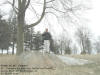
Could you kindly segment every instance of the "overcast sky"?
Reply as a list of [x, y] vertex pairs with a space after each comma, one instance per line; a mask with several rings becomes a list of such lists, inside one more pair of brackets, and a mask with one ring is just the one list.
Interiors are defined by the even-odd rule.
[[90, 26], [95, 35], [100, 35], [100, 0], [92, 0], [93, 8], [89, 13], [88, 15], [87, 15], [90, 20], [89, 24], [90, 22], [89, 26], [90, 24]]
[[[92, 31], [93, 34], [94, 32], [94, 35], [98, 36], [96, 35], [100, 35], [100, 0], [92, 0], [92, 7], [93, 9], [89, 11], [86, 15], [89, 20], [89, 23], [88, 24]], [[12, 6], [8, 5], [7, 6], [3, 6], [3, 9], [1, 6], [0, 10], [1, 10], [7, 13], [10, 12], [8, 10], [10, 9], [8, 8]], [[55, 27], [57, 26], [53, 27], [56, 28], [58, 28], [59, 31], [60, 27], [60, 26]], [[3, 3], [1, 2], [5, 0], [0, 0], [0, 4]], [[40, 29], [43, 31], [45, 29], [42, 29], [45, 27], [43, 26], [42, 25], [43, 28]], [[33, 18], [30, 18], [29, 22], [31, 22], [31, 19]], [[39, 29], [39, 28], [40, 27], [36, 28]], [[29, 14], [30, 14], [30, 13], [29, 12]], [[7, 17], [7, 16], [6, 15], [6, 17]], [[47, 25], [47, 27], [48, 27], [48, 26]]]

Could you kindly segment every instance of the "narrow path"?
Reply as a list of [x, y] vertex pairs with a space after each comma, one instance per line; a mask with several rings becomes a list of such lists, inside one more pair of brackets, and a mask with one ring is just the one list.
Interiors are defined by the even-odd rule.
[[80, 59], [76, 58], [78, 59], [70, 57], [61, 55], [57, 55], [58, 58], [62, 61], [68, 65], [82, 65], [92, 63], [94, 62], [88, 60], [82, 59]]

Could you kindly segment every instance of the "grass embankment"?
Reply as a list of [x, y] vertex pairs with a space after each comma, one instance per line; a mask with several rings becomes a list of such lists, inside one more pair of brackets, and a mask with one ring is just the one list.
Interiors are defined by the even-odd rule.
[[89, 60], [94, 62], [94, 63], [83, 65], [66, 65], [58, 59], [55, 55], [45, 54], [46, 55], [37, 52], [33, 53], [35, 52], [31, 53], [27, 53], [21, 56], [20, 58], [15, 55], [0, 55], [0, 64], [27, 64], [32, 67], [32, 66], [35, 67], [33, 66], [38, 67], [48, 67], [46, 66], [51, 67], [55, 68], [53, 69], [37, 69], [36, 71], [28, 73], [24, 72], [25, 73], [20, 73], [17, 75], [100, 75], [100, 54], [96, 55], [66, 55], [64, 56], [69, 56], [75, 58], [80, 58]]

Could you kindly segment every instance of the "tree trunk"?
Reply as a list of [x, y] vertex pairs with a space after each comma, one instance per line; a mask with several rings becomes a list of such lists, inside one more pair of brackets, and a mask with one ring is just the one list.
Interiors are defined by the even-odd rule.
[[[17, 13], [17, 21], [18, 21], [18, 25], [17, 25], [17, 55], [20, 55], [24, 51], [24, 28], [26, 27], [24, 25], [25, 22], [24, 22], [24, 19], [25, 19], [25, 13], [27, 8], [27, 9], [30, 3], [30, 0], [18, 0], [18, 13]], [[35, 26], [40, 23], [43, 18], [45, 14], [45, 9], [46, 9], [46, 0], [44, 0], [44, 6], [43, 6], [43, 11], [41, 16], [40, 19], [37, 22], [33, 23], [34, 24], [28, 25], [26, 28], [31, 28], [31, 27]], [[13, 3], [15, 3], [13, 2]], [[13, 5], [14, 5], [14, 4]]]
[[81, 43], [82, 47], [82, 51], [81, 54], [86, 54], [85, 47], [84, 46], [83, 39]]
[[17, 55], [20, 55], [24, 50], [24, 21], [25, 13], [19, 13], [17, 19], [18, 19], [17, 32]]
[[9, 54], [8, 51], [8, 47], [7, 50], [7, 54]]
[[2, 55], [3, 53], [3, 47], [2, 49]]
[[12, 52], [12, 54], [14, 54], [14, 50], [15, 44], [13, 39], [13, 41]]

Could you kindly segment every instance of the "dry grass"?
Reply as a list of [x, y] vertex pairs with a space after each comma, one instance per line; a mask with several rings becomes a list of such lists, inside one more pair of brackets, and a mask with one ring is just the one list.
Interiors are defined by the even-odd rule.
[[[87, 59], [92, 61], [95, 63], [80, 66], [78, 65], [70, 66], [72, 65], [66, 65], [62, 62], [54, 55], [46, 54], [44, 55], [40, 53], [36, 52], [35, 53], [31, 53], [33, 54], [29, 56], [31, 57], [21, 57], [21, 59], [20, 59], [15, 55], [0, 55], [0, 64], [17, 64], [15, 65], [20, 64], [27, 64], [31, 67], [45, 67], [43, 68], [48, 67], [53, 67], [50, 69], [34, 69], [33, 72], [27, 72], [21, 73], [21, 72], [17, 75], [100, 75], [100, 59], [99, 61], [100, 57], [100, 54], [96, 55], [70, 55], [70, 58], [71, 57], [78, 58]], [[69, 55], [65, 55], [65, 56], [69, 56]], [[27, 52], [26, 54], [28, 54]], [[21, 60], [22, 58], [22, 62]], [[5, 73], [4, 75], [6, 75]]]
[[96, 62], [100, 62], [100, 60], [97, 59], [100, 59], [100, 54], [92, 55], [87, 54], [85, 55], [67, 55], [65, 56], [70, 56], [71, 57], [84, 59], [91, 60]]

